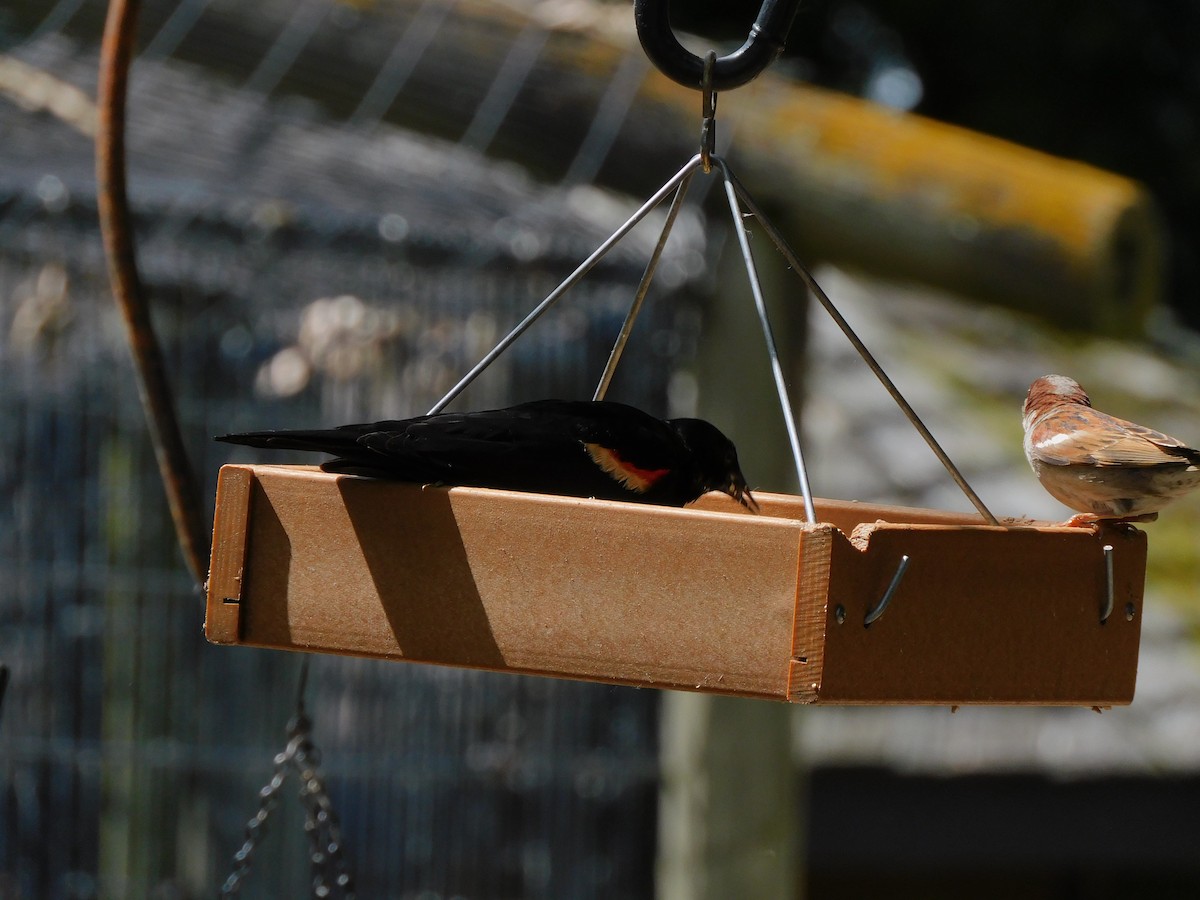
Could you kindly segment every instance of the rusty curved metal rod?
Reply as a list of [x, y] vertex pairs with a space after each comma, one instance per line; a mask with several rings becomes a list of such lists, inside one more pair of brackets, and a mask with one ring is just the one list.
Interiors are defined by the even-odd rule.
[[203, 583], [207, 573], [208, 533], [201, 514], [198, 488], [180, 433], [173, 395], [167, 379], [161, 349], [151, 323], [144, 289], [138, 273], [126, 182], [125, 113], [128, 76], [140, 3], [136, 0], [110, 0], [101, 48], [97, 106], [96, 164], [99, 218], [113, 293], [122, 314], [136, 372], [138, 387], [177, 536], [189, 571], [198, 584]]

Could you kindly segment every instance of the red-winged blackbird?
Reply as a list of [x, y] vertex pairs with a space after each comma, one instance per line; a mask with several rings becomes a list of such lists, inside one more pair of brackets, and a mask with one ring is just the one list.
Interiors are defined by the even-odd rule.
[[664, 421], [617, 402], [542, 400], [501, 409], [463, 413], [443, 413], [402, 420], [350, 425], [328, 430], [259, 432], [221, 436], [217, 440], [259, 448], [322, 451], [337, 457], [321, 465], [324, 470], [425, 483], [473, 486], [681, 506], [712, 490], [723, 491], [748, 508], [758, 509], [740, 470], [735, 447], [714, 425], [699, 419], [683, 418]]

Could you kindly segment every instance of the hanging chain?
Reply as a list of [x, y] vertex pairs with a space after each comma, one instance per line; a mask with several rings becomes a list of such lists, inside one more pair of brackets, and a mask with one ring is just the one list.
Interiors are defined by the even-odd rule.
[[231, 897], [238, 894], [252, 867], [254, 855], [265, 836], [267, 823], [278, 804], [278, 794], [293, 771], [300, 781], [299, 797], [305, 809], [305, 831], [308, 837], [312, 878], [311, 889], [313, 898], [337, 898], [354, 900], [353, 878], [344, 857], [339, 823], [320, 770], [321, 755], [311, 736], [312, 721], [306, 712], [303, 699], [308, 669], [308, 658], [304, 659], [301, 670], [296, 713], [287, 725], [288, 741], [284, 750], [275, 756], [273, 776], [259, 792], [259, 808], [246, 825], [244, 843], [234, 856], [232, 870], [220, 890], [219, 897]]
[[713, 84], [713, 78], [716, 60], [716, 52], [711, 50], [705, 56], [701, 86], [702, 104], [702, 120], [700, 140], [700, 157], [705, 174], [710, 173], [712, 168], [711, 157], [715, 151], [716, 133], [716, 113], [717, 93]]

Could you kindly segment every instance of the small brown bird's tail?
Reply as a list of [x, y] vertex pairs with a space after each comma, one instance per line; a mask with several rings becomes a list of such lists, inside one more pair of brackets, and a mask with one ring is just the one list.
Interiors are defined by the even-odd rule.
[[1179, 457], [1188, 463], [1192, 466], [1200, 468], [1200, 450], [1185, 446], [1179, 446], [1159, 445], [1164, 452], [1171, 455]]

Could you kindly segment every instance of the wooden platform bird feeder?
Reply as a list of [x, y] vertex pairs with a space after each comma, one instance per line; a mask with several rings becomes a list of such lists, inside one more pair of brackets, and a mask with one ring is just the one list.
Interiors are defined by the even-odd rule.
[[710, 495], [683, 509], [469, 488], [424, 487], [321, 472], [313, 467], [226, 465], [220, 473], [206, 624], [210, 642], [344, 654], [810, 703], [1114, 705], [1132, 701], [1137, 663], [1146, 553], [1145, 534], [1129, 527], [1089, 529], [1045, 525], [978, 525], [974, 516], [818, 499], [819, 524], [807, 524], [800, 498], [760, 493], [761, 515], [748, 514], [723, 495]]
[[[724, 495], [708, 495], [685, 509], [473, 488], [432, 487], [325, 473], [312, 467], [227, 465], [219, 478], [205, 633], [212, 642], [343, 654], [809, 703], [1113, 705], [1131, 702], [1135, 686], [1146, 557], [1145, 534], [1130, 527], [1073, 528], [999, 521], [987, 510], [775, 227], [714, 150], [716, 89], [748, 74], [737, 58], [693, 58], [668, 34], [666, 58], [689, 62], [675, 79], [702, 92], [701, 149], [429, 410], [438, 413], [662, 201], [672, 197], [658, 241], [594, 395], [603, 398], [690, 183], [698, 172], [719, 174], [763, 333], [803, 497], [757, 493], [762, 513], [750, 514]], [[749, 217], [805, 287], [828, 312], [974, 504], [980, 516], [813, 498], [746, 225]], [[772, 26], [785, 35], [789, 15]], [[762, 56], [774, 59], [781, 37]]]

